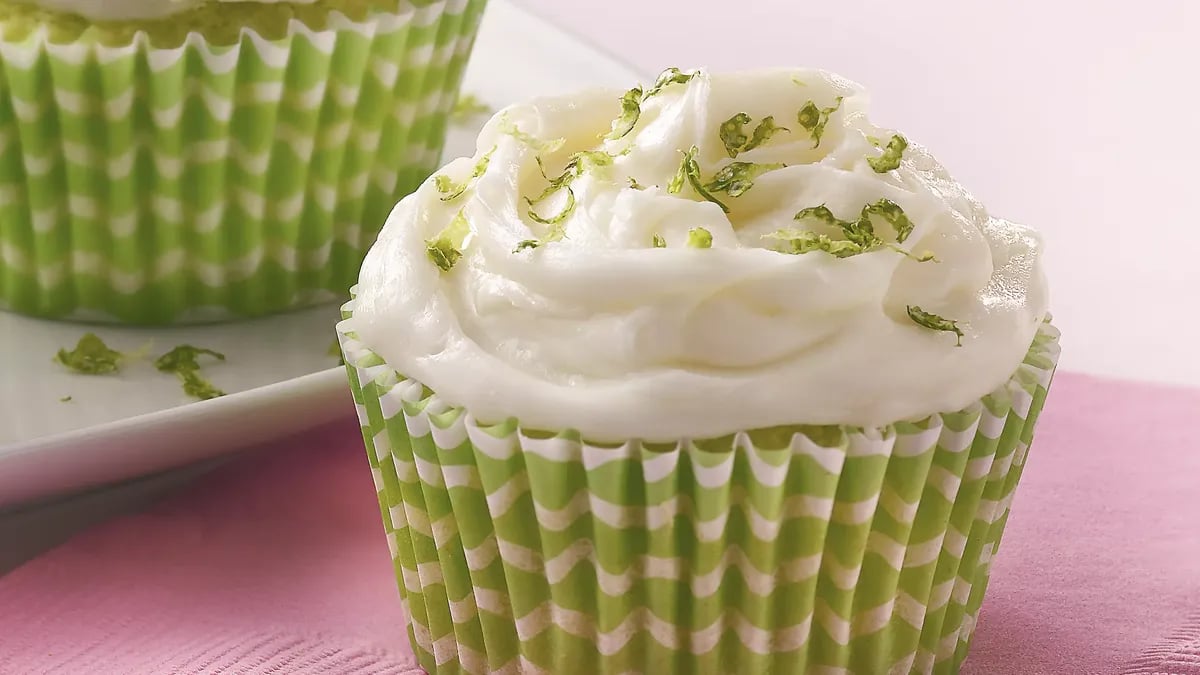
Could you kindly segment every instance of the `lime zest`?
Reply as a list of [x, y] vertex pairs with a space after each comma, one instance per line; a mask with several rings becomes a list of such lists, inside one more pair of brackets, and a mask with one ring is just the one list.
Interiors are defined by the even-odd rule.
[[492, 113], [493, 109], [473, 93], [463, 92], [459, 96], [449, 114], [451, 122], [458, 124], [464, 124], [474, 119], [483, 115]]
[[919, 306], [910, 305], [905, 307], [908, 315], [913, 322], [923, 327], [936, 331], [951, 332], [955, 334], [957, 339], [956, 346], [961, 348], [964, 334], [959, 327], [957, 320], [950, 320], [933, 313], [923, 311]]
[[426, 240], [426, 255], [442, 272], [449, 272], [463, 256], [462, 249], [466, 238], [470, 232], [469, 224], [465, 216], [464, 209], [460, 209], [451, 220], [449, 224], [434, 237]]
[[813, 148], [819, 147], [826, 126], [832, 114], [839, 109], [845, 97], [836, 96], [834, 106], [823, 108], [818, 108], [814, 101], [810, 100], [801, 108], [797, 115], [797, 121], [810, 135], [814, 141]]
[[208, 349], [185, 344], [177, 346], [154, 361], [155, 369], [163, 372], [176, 374], [180, 380], [185, 394], [194, 398], [206, 400], [226, 395], [200, 373], [199, 356], [209, 356], [221, 361], [225, 360], [224, 354]]
[[695, 157], [699, 151], [697, 145], [693, 145], [686, 151], [681, 151], [682, 158], [679, 170], [668, 185], [668, 192], [675, 194], [680, 193], [685, 182], [690, 185], [702, 198], [719, 206], [724, 213], [729, 213], [729, 208], [709, 191], [701, 181], [699, 164]]
[[714, 176], [713, 180], [704, 186], [706, 190], [713, 192], [724, 192], [734, 198], [741, 196], [754, 185], [753, 181], [763, 174], [787, 167], [782, 163], [767, 163], [759, 164], [755, 163], [734, 161], [719, 170]]
[[621, 113], [612, 123], [610, 132], [600, 137], [604, 140], [619, 140], [629, 134], [635, 127], [641, 116], [641, 105], [647, 100], [656, 95], [669, 86], [675, 84], [686, 84], [698, 74], [697, 72], [686, 73], [677, 68], [671, 67], [663, 71], [657, 78], [653, 86], [648, 90], [643, 91], [642, 86], [635, 86], [624, 93], [620, 99]]
[[92, 375], [101, 375], [115, 373], [123, 366], [124, 354], [110, 348], [94, 333], [88, 332], [82, 336], [73, 350], [59, 349], [54, 359], [58, 363], [77, 373]]
[[779, 240], [783, 247], [774, 249], [778, 252], [797, 255], [820, 251], [839, 258], [847, 258], [864, 252], [863, 246], [848, 240], [834, 239], [828, 235], [798, 228], [784, 228], [762, 236], [763, 238]]
[[712, 247], [713, 239], [711, 232], [703, 227], [694, 227], [689, 229], [686, 243], [688, 247], [693, 248], [708, 249]]
[[437, 191], [442, 195], [440, 199], [444, 202], [453, 201], [459, 197], [479, 178], [486, 173], [492, 155], [496, 149], [495, 145], [491, 150], [487, 151], [477, 162], [473, 168], [472, 174], [464, 181], [458, 183], [445, 174], [434, 175], [434, 184]]
[[882, 198], [864, 207], [862, 212], [864, 216], [877, 215], [892, 226], [896, 234], [896, 243], [903, 243], [913, 231], [914, 225], [907, 215], [899, 205], [886, 198]]
[[903, 153], [908, 148], [908, 142], [901, 134], [894, 134], [889, 141], [879, 157], [871, 157], [867, 159], [869, 166], [877, 173], [886, 173], [899, 167]]
[[643, 91], [640, 86], [636, 86], [625, 92], [620, 99], [621, 107], [621, 113], [612, 123], [610, 132], [603, 137], [604, 140], [618, 140], [629, 134], [636, 125], [640, 117], [641, 109], [641, 103], [643, 99]]
[[735, 158], [739, 153], [752, 150], [762, 145], [778, 132], [790, 132], [788, 128], [776, 126], [772, 115], [764, 117], [748, 137], [743, 127], [753, 119], [746, 112], [739, 112], [728, 119], [719, 126], [718, 134], [730, 158]]

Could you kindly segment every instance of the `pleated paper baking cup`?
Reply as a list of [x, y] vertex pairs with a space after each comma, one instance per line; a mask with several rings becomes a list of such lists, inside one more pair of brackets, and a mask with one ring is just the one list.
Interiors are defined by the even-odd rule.
[[742, 432], [724, 438], [663, 444], [591, 444], [570, 433], [529, 432], [514, 420], [487, 425], [386, 366], [343, 322], [339, 330], [414, 649], [429, 673], [669, 674], [955, 673], [967, 653], [993, 560], [1058, 355], [1057, 330], [1046, 322], [1011, 381], [965, 410], [875, 429], [801, 426]]
[[318, 31], [293, 18], [284, 36], [271, 40], [244, 28], [236, 44], [217, 46], [193, 32], [176, 48], [153, 47], [145, 32], [119, 47], [81, 38], [68, 44], [53, 44], [44, 26], [19, 41], [0, 40], [0, 307], [32, 315], [153, 324], [261, 315], [341, 296], [355, 278], [362, 258], [393, 205], [437, 167], [447, 122], [486, 0], [436, 0], [418, 3], [400, 2], [394, 12], [371, 11], [356, 21], [334, 11]]

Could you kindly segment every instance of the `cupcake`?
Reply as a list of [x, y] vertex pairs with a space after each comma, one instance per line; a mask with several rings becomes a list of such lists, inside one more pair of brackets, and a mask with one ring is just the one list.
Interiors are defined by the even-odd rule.
[[1058, 355], [1036, 232], [989, 215], [922, 147], [869, 121], [861, 87], [822, 70], [786, 70], [720, 75], [671, 69], [647, 86], [540, 99], [501, 111], [483, 128], [475, 157], [453, 160], [395, 208], [367, 257], [339, 330], [415, 651], [430, 673], [954, 673], [967, 654], [988, 576]]
[[45, 317], [160, 324], [260, 315], [343, 297], [388, 210], [436, 169], [446, 126], [485, 0], [168, 0], [11, 0], [0, 9], [0, 308]]

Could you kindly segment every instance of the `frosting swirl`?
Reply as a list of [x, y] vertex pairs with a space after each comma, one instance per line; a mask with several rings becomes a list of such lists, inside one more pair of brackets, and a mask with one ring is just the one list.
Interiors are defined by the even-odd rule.
[[[802, 423], [877, 426], [963, 408], [1006, 381], [1021, 361], [1048, 307], [1037, 234], [1026, 228], [992, 217], [922, 148], [909, 144], [892, 170], [885, 156], [893, 134], [870, 124], [861, 87], [823, 71], [793, 69], [722, 75], [704, 73], [629, 96], [623, 117], [619, 91], [599, 90], [519, 104], [498, 113], [480, 133], [476, 157], [454, 160], [396, 207], [362, 267], [352, 327], [389, 365], [488, 423], [516, 416], [526, 428], [574, 429], [594, 442], [715, 437], [743, 429]], [[751, 183], [733, 186], [719, 179], [734, 161], [753, 166], [735, 173]], [[767, 115], [782, 128], [755, 145], [753, 132]], [[912, 308], [948, 322], [940, 328], [916, 321]], [[450, 260], [437, 257], [437, 243], [451, 241]], [[680, 169], [694, 153], [693, 177]], [[912, 229], [894, 225], [896, 208]], [[824, 239], [824, 251], [799, 245]], [[641, 109], [630, 128], [630, 107]]]

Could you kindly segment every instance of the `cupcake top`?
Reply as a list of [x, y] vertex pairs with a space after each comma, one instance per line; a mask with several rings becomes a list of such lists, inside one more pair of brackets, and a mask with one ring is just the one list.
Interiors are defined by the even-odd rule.
[[862, 88], [825, 71], [796, 69], [719, 75], [670, 69], [652, 85], [621, 91], [595, 90], [516, 105], [498, 113], [481, 132], [475, 157], [454, 160], [396, 207], [362, 267], [351, 328], [390, 365], [486, 423], [516, 417], [527, 429], [576, 430], [593, 442], [716, 437], [744, 429], [797, 424], [841, 424], [871, 427], [962, 409], [1006, 382], [1021, 362], [1048, 308], [1039, 237], [1032, 230], [990, 216], [923, 148], [868, 121]]

